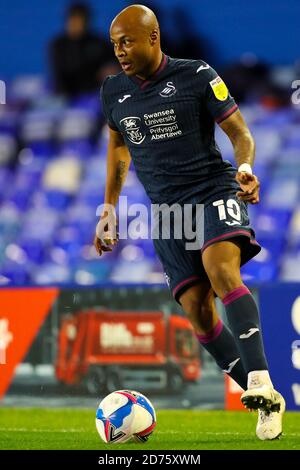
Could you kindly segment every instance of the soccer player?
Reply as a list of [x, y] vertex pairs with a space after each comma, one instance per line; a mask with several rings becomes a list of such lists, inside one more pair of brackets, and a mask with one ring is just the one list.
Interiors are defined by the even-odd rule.
[[[257, 204], [259, 200], [259, 181], [252, 171], [255, 147], [253, 139], [237, 105], [222, 80], [211, 66], [201, 60], [187, 60], [170, 58], [162, 52], [160, 45], [160, 31], [157, 19], [150, 9], [141, 5], [131, 5], [120, 12], [111, 23], [110, 34], [115, 54], [123, 70], [119, 75], [107, 77], [102, 87], [102, 105], [109, 127], [107, 174], [104, 211], [97, 226], [94, 243], [99, 255], [104, 251], [110, 251], [118, 238], [107, 230], [106, 223], [110, 215], [116, 225], [115, 208], [132, 158], [137, 174], [153, 204], [204, 204], [203, 227], [203, 239], [201, 250], [187, 250], [185, 238], [154, 239], [154, 246], [163, 266], [170, 289], [191, 322], [200, 343], [214, 358], [217, 364], [245, 390], [241, 399], [246, 408], [259, 410], [256, 432], [260, 439], [274, 439], [282, 433], [282, 416], [286, 406], [283, 397], [273, 388], [264, 351], [258, 309], [250, 292], [241, 279], [240, 267], [260, 251], [247, 215], [247, 203]], [[214, 123], [217, 122], [232, 142], [238, 170], [222, 158], [214, 138]], [[230, 329], [223, 324], [216, 310], [215, 295], [221, 299], [225, 307]]]

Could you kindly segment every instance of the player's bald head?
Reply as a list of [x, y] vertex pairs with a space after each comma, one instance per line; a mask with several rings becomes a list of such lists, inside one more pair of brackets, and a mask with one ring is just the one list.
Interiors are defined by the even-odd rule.
[[142, 5], [131, 5], [120, 12], [113, 20], [110, 29], [110, 34], [111, 40], [114, 46], [114, 52], [124, 71], [128, 75], [136, 75], [141, 78], [149, 76], [158, 68], [162, 59], [162, 53], [160, 47], [160, 40], [159, 25], [156, 17], [152, 10]]
[[153, 11], [147, 7], [142, 5], [136, 4], [127, 7], [120, 12], [114, 19], [111, 24], [110, 30], [111, 32], [119, 30], [119, 29], [126, 30], [141, 32], [150, 33], [155, 30], [159, 32], [159, 26], [158, 21]]

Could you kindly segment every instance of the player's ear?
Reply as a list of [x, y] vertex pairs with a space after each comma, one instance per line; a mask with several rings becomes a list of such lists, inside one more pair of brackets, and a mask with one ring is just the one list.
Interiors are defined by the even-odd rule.
[[157, 29], [155, 29], [151, 31], [150, 36], [150, 44], [153, 45], [156, 43], [159, 37], [159, 33]]

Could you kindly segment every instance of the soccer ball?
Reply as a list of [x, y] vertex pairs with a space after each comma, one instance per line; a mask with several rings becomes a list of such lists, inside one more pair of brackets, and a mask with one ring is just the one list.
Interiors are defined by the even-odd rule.
[[126, 390], [120, 390], [109, 394], [100, 403], [96, 415], [96, 428], [102, 440], [106, 443], [123, 443], [132, 440], [136, 442], [146, 442], [156, 426], [156, 417], [154, 408], [150, 401], [145, 396], [138, 392]]

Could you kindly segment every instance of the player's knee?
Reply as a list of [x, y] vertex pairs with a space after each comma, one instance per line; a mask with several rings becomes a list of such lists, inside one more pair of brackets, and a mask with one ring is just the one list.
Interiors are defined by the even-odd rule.
[[233, 290], [240, 281], [240, 274], [234, 268], [230, 263], [216, 263], [210, 265], [206, 271], [211, 283], [214, 290], [217, 294], [220, 298], [221, 297], [232, 290]]
[[180, 299], [183, 309], [187, 317], [190, 321], [194, 327], [197, 330], [206, 328], [205, 327], [212, 315], [212, 311], [210, 299], [210, 292], [206, 292], [201, 295], [193, 293], [191, 293], [183, 298]]
[[211, 283], [215, 283], [226, 282], [226, 279], [231, 276], [232, 269], [231, 269], [229, 264], [227, 263], [219, 263], [213, 262], [215, 263], [210, 263], [206, 268], [206, 272], [211, 282]]
[[190, 297], [186, 299], [184, 303], [182, 303], [183, 308], [188, 318], [193, 318], [199, 315], [199, 313], [201, 310], [203, 306], [203, 300], [198, 298]]

